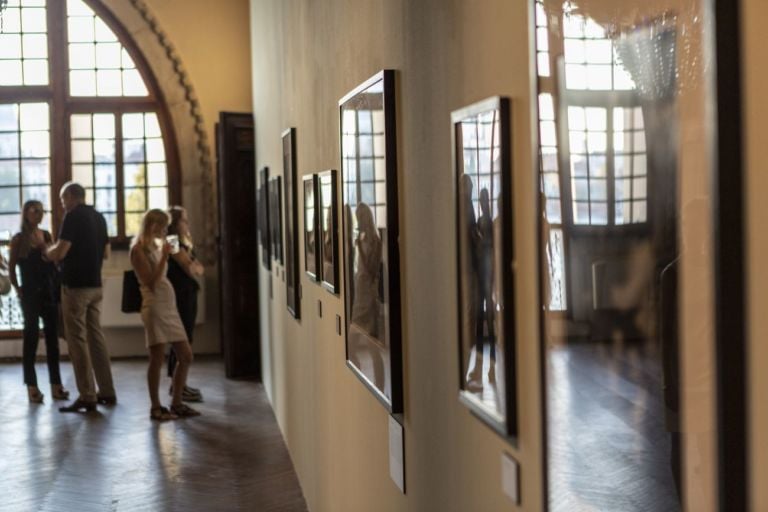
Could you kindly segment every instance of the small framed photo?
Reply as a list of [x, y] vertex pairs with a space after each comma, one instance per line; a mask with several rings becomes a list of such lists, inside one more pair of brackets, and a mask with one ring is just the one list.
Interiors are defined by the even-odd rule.
[[505, 437], [515, 437], [517, 433], [516, 383], [515, 370], [514, 266], [511, 153], [510, 100], [502, 97], [493, 97], [452, 113], [452, 134], [456, 195], [457, 263], [460, 381], [460, 399], [478, 416]]
[[258, 223], [261, 246], [262, 246], [262, 262], [266, 269], [271, 269], [270, 231], [269, 212], [269, 195], [268, 191], [269, 173], [269, 168], [265, 167], [259, 171], [258, 202]]
[[318, 178], [317, 174], [306, 176], [303, 177], [304, 207], [304, 227], [305, 271], [312, 280], [317, 281], [320, 279], [319, 271], [320, 265], [319, 233], [318, 196]]
[[339, 270], [337, 249], [338, 245], [338, 221], [337, 202], [338, 174], [336, 170], [329, 170], [318, 174], [318, 183], [320, 242], [321, 280], [323, 287], [335, 295], [339, 293], [339, 283], [338, 274]]
[[282, 227], [281, 194], [282, 184], [280, 176], [276, 176], [269, 181], [269, 200], [270, 242], [272, 258], [279, 263], [283, 264]]
[[298, 196], [296, 154], [296, 128], [291, 128], [283, 132], [282, 139], [284, 190], [285, 224], [285, 272], [287, 309], [295, 319], [300, 318], [300, 298], [299, 277], [300, 273], [299, 238]]
[[342, 174], [342, 251], [344, 255], [344, 287], [346, 328], [345, 332], [347, 365], [392, 415], [403, 413], [403, 401], [399, 253], [398, 185], [397, 174], [395, 71], [385, 69], [364, 82], [341, 99], [339, 103]]

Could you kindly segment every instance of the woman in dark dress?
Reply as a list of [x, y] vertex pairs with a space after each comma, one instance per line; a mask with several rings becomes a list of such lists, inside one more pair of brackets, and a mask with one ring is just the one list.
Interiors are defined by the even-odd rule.
[[[63, 388], [60, 375], [58, 338], [57, 327], [59, 292], [57, 270], [54, 264], [43, 258], [45, 247], [53, 242], [49, 232], [39, 228], [44, 213], [43, 204], [32, 199], [24, 204], [22, 214], [21, 231], [14, 236], [10, 243], [9, 276], [20, 299], [24, 318], [23, 341], [23, 365], [24, 381], [28, 388], [28, 400], [33, 403], [42, 403], [44, 396], [38, 388], [35, 367], [36, 354], [39, 341], [39, 320], [43, 320], [48, 369], [52, 395], [55, 400], [65, 400], [69, 398], [69, 392]], [[19, 284], [16, 269], [17, 265], [20, 270], [21, 278], [21, 285]]]
[[[202, 276], [204, 271], [202, 264], [196, 259], [189, 229], [189, 223], [186, 210], [180, 206], [172, 206], [169, 210], [171, 222], [168, 228], [168, 235], [177, 235], [179, 243], [179, 251], [171, 256], [168, 262], [167, 276], [174, 288], [178, 312], [191, 345], [194, 327], [197, 314], [197, 295], [200, 287], [195, 277]], [[186, 385], [182, 395], [182, 400], [190, 402], [201, 402], [203, 398], [200, 390]], [[172, 377], [177, 363], [177, 359], [172, 347], [168, 359], [168, 375]]]

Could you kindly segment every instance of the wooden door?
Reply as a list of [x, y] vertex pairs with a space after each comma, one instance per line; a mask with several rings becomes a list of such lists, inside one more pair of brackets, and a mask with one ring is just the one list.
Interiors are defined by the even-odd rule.
[[251, 113], [235, 113], [221, 112], [217, 128], [219, 231], [220, 324], [222, 348], [225, 361], [226, 377], [231, 378], [261, 378], [260, 349], [260, 326], [258, 296], [258, 284], [255, 161], [253, 119]]

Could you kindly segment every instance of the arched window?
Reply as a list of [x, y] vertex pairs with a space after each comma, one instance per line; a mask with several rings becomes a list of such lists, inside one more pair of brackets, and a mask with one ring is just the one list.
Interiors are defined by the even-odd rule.
[[79, 182], [87, 189], [87, 201], [104, 214], [112, 242], [124, 243], [137, 232], [142, 213], [149, 208], [164, 208], [180, 201], [178, 154], [168, 113], [159, 88], [146, 62], [125, 30], [103, 6], [90, 0], [8, 0], [0, 31], [0, 241], [7, 240], [18, 228], [21, 205], [28, 199], [40, 199], [50, 214], [46, 216], [46, 228], [56, 229], [63, 214], [58, 199], [59, 186], [71, 179]]

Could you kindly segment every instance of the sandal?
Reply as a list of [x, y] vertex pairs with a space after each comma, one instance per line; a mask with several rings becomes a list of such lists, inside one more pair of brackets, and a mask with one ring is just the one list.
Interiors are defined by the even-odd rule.
[[177, 415], [168, 410], [168, 408], [160, 406], [162, 407], [154, 407], [150, 409], [150, 419], [161, 422], [177, 419], [178, 417]]
[[68, 400], [70, 396], [69, 391], [64, 388], [62, 384], [52, 385], [51, 390], [51, 395], [54, 400]]
[[182, 404], [176, 405], [171, 405], [170, 409], [172, 413], [181, 418], [192, 417], [201, 415], [201, 413], [185, 404]]
[[44, 399], [44, 395], [38, 388], [33, 386], [28, 386], [28, 398], [30, 403], [34, 403], [39, 404], [43, 403]]

